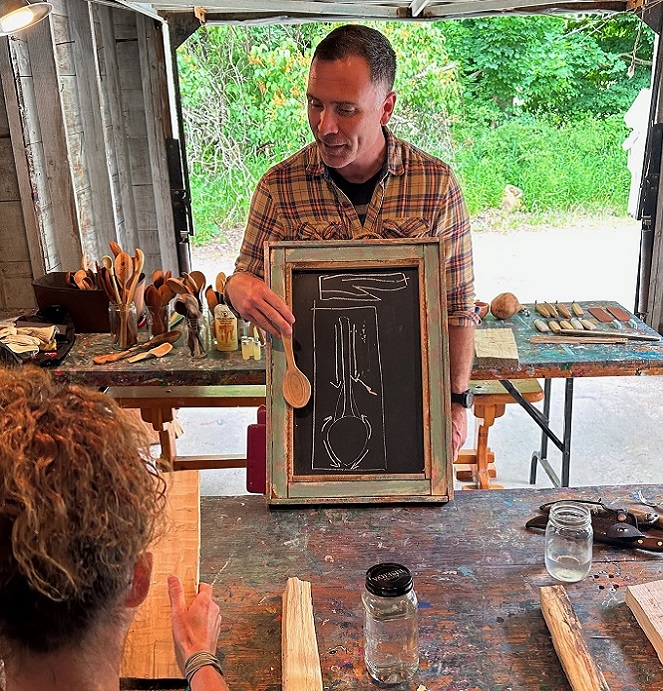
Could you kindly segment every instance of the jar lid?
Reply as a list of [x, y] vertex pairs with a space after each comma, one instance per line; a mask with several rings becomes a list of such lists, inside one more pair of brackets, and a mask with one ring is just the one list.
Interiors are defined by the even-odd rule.
[[413, 580], [410, 572], [405, 566], [395, 563], [381, 563], [371, 567], [366, 573], [365, 588], [372, 594], [384, 597], [395, 597], [403, 595], [412, 590], [413, 586]]

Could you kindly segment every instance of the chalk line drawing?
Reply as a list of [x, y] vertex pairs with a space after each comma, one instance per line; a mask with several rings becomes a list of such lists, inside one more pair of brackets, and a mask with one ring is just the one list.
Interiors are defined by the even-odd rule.
[[[336, 470], [340, 472], [365, 471], [386, 471], [386, 446], [384, 416], [383, 382], [376, 306], [361, 305], [341, 308], [313, 306], [314, 356], [313, 382], [315, 391], [334, 389], [332, 405], [327, 395], [314, 397], [314, 432], [312, 462], [312, 469]], [[335, 361], [331, 363], [329, 358], [317, 359], [316, 339], [326, 340], [334, 338]], [[323, 411], [321, 401], [325, 401], [327, 409]]]
[[407, 288], [409, 278], [402, 272], [373, 274], [367, 273], [362, 275], [343, 273], [327, 275], [319, 277], [319, 300], [350, 300], [354, 302], [378, 302], [382, 300], [377, 293], [395, 291]]
[[[359, 413], [353, 390], [354, 383], [358, 380], [357, 374], [355, 340], [355, 327], [346, 316], [341, 316], [335, 329], [335, 349], [337, 366], [337, 382], [332, 384], [339, 387], [339, 393], [336, 403], [334, 414], [325, 418], [321, 430], [323, 434], [323, 442], [333, 467], [356, 470], [368, 452], [372, 431], [372, 427], [366, 415]], [[352, 444], [348, 447], [347, 440], [352, 440]]]

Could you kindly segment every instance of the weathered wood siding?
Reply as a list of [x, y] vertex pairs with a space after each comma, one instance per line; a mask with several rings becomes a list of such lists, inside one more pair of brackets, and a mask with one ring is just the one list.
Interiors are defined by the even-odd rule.
[[131, 253], [138, 246], [146, 253], [145, 272], [161, 267], [178, 271], [166, 154], [165, 139], [171, 136], [164, 50], [160, 23], [130, 11], [77, 0], [55, 0], [53, 12], [46, 20], [14, 37], [0, 39], [0, 71], [3, 97], [0, 113], [0, 205], [0, 243], [0, 307], [26, 307], [33, 304], [31, 280], [45, 273], [79, 268], [82, 251], [98, 260], [109, 252], [108, 241], [116, 240]]

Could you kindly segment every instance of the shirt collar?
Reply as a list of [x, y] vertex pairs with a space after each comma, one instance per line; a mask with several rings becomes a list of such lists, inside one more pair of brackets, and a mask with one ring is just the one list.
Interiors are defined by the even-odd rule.
[[[387, 172], [393, 175], [400, 176], [404, 174], [405, 168], [402, 145], [399, 139], [395, 137], [389, 128], [383, 126], [383, 131], [385, 135], [387, 147]], [[317, 144], [314, 142], [309, 145], [306, 166], [306, 174], [312, 177], [319, 177], [325, 175], [326, 171], [326, 167], [320, 154]]]

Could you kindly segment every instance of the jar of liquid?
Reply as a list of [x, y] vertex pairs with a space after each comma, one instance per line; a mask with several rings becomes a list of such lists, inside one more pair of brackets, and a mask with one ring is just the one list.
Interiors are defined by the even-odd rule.
[[419, 665], [418, 636], [418, 607], [417, 598], [413, 588], [413, 580], [409, 570], [400, 564], [390, 563], [381, 563], [370, 568], [366, 573], [365, 590], [362, 595], [364, 607], [364, 656], [367, 669], [372, 678], [384, 685], [398, 685], [414, 675]]
[[217, 350], [227, 352], [237, 350], [239, 346], [238, 339], [238, 320], [234, 313], [224, 304], [218, 304], [214, 309], [214, 331]]
[[586, 577], [590, 571], [592, 558], [593, 533], [590, 510], [585, 505], [569, 501], [556, 502], [551, 506], [546, 527], [545, 544], [545, 565], [550, 575], [557, 580], [570, 583], [579, 581]]

